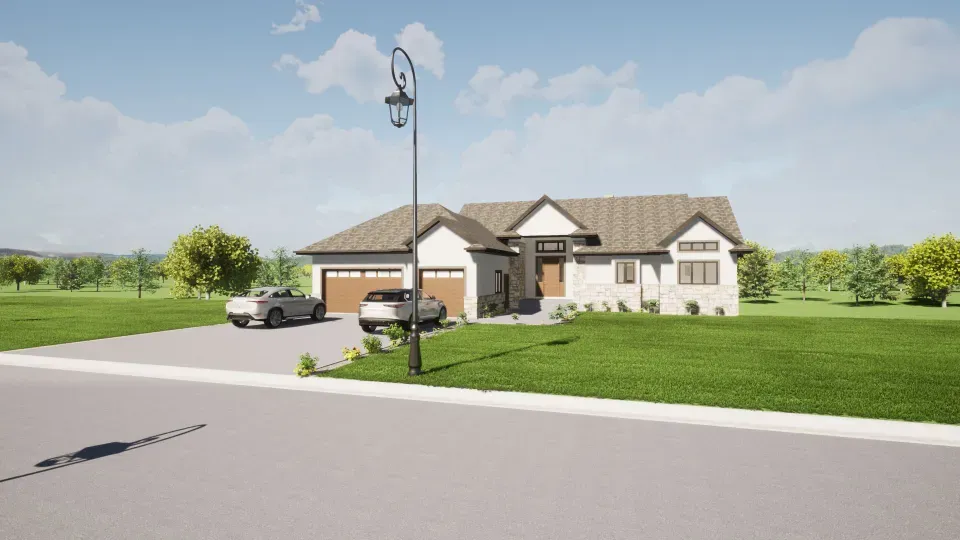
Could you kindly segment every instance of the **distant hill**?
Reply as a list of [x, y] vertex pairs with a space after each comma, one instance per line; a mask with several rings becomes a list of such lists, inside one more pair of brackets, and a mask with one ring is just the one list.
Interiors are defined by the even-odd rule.
[[[894, 245], [886, 245], [880, 246], [881, 252], [886, 256], [894, 255], [905, 252], [909, 249], [909, 246], [896, 244]], [[796, 257], [802, 250], [796, 249], [775, 253], [775, 262], [781, 262], [789, 257]], [[843, 253], [849, 253], [852, 248], [847, 248], [839, 250]], [[814, 254], [818, 251], [815, 250], [809, 250]]]
[[[17, 254], [32, 257], [37, 259], [58, 258], [74, 259], [76, 258], [90, 256], [94, 257], [99, 256], [108, 262], [115, 260], [122, 257], [128, 257], [128, 254], [119, 255], [115, 254], [92, 252], [41, 252], [28, 250], [9, 248], [0, 248], [0, 256], [14, 255]], [[150, 261], [158, 261], [164, 259], [166, 254], [148, 254]]]

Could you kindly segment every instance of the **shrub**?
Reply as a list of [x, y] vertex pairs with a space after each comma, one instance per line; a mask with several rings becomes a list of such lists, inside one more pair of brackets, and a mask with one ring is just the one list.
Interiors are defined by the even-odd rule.
[[618, 311], [621, 312], [631, 312], [631, 310], [624, 300], [618, 298], [617, 303]]
[[560, 320], [564, 318], [565, 312], [563, 306], [559, 305], [548, 315], [551, 320]]
[[606, 301], [602, 301], [601, 305], [604, 311], [606, 312], [610, 312], [611, 310], [611, 308], [608, 302]]
[[409, 340], [410, 332], [397, 323], [395, 323], [383, 330], [383, 334], [389, 337], [391, 341], [391, 345], [395, 347], [405, 343]]
[[382, 352], [382, 344], [381, 340], [377, 336], [368, 334], [362, 340], [362, 344], [364, 348], [368, 354], [376, 354]]
[[294, 373], [299, 377], [306, 377], [312, 375], [316, 370], [318, 359], [316, 356], [312, 356], [308, 353], [302, 353]]
[[514, 312], [511, 316], [511, 318], [515, 321], [517, 321], [519, 318], [519, 314], [515, 313]]
[[357, 347], [349, 348], [345, 347], [342, 349], [342, 353], [344, 360], [353, 361], [359, 358], [363, 354]]
[[695, 315], [699, 315], [700, 311], [700, 306], [696, 300], [690, 300], [685, 303], [685, 308], [688, 314]]
[[643, 308], [646, 312], [654, 314], [659, 314], [660, 310], [659, 301], [655, 299], [651, 299], [644, 302], [643, 304]]
[[715, 315], [719, 316], [723, 316], [725, 315], [725, 311], [723, 307], [721, 306], [717, 306], [715, 308], [714, 307]]
[[457, 326], [465, 326], [467, 323], [467, 314], [463, 311], [461, 311], [458, 316], [456, 322]]
[[578, 309], [578, 304], [575, 302], [571, 302], [567, 304], [566, 303], [565, 308], [569, 311], [577, 311]]
[[575, 319], [579, 314], [580, 313], [576, 310], [568, 310], [563, 314], [562, 319], [566, 321], [571, 321]]
[[438, 324], [439, 324], [441, 328], [447, 328], [452, 324], [450, 320], [446, 318], [438, 320]]
[[584, 304], [584, 307], [585, 311], [589, 312], [593, 312], [594, 310], [594, 303], [590, 302]]

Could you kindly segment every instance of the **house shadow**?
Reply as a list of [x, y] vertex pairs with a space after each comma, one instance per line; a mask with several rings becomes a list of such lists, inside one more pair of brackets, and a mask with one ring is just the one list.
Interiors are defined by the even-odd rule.
[[579, 337], [569, 337], [523, 346], [494, 353], [471, 359], [464, 360], [451, 363], [424, 370], [423, 374], [439, 372], [455, 367], [493, 359], [505, 356], [510, 354], [527, 350], [537, 347], [553, 347], [567, 345], [579, 340]]
[[521, 315], [532, 315], [542, 311], [542, 304], [540, 299], [531, 298], [520, 299], [517, 311], [516, 312]]
[[123, 442], [115, 441], [86, 447], [74, 452], [45, 459], [33, 466], [39, 470], [7, 478], [0, 479], [1, 483], [23, 478], [69, 466], [123, 453], [191, 433], [206, 426], [206, 423], [192, 426], [150, 436], [133, 442]]

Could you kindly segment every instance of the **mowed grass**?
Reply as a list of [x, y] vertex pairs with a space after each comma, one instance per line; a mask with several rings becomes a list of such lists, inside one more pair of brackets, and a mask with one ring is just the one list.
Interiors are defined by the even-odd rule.
[[948, 308], [942, 308], [939, 304], [915, 301], [906, 297], [894, 302], [878, 301], [873, 305], [868, 299], [856, 305], [852, 296], [847, 291], [808, 291], [806, 302], [802, 301], [802, 294], [798, 291], [779, 291], [766, 300], [740, 300], [740, 314], [750, 316], [792, 316], [815, 317], [889, 318], [904, 319], [947, 320], [960, 321], [960, 293], [952, 293], [948, 298]]
[[[15, 285], [6, 285], [0, 286], [0, 298], [23, 296], [54, 296], [66, 298], [108, 298], [137, 299], [137, 291], [128, 289], [124, 290], [115, 286], [101, 286], [98, 292], [95, 286], [87, 285], [76, 291], [66, 291], [58, 289], [55, 285], [42, 281], [36, 285], [22, 284], [18, 292]], [[143, 292], [141, 300], [168, 300], [173, 298], [170, 292], [170, 288], [174, 282], [170, 280], [166, 280], [159, 289], [152, 293]], [[305, 294], [311, 294], [312, 288], [311, 277], [300, 277], [298, 286]], [[225, 295], [211, 295], [211, 300], [227, 300]]]
[[224, 303], [220, 301], [178, 300], [155, 301], [113, 298], [91, 298], [80, 295], [74, 296], [62, 292], [57, 295], [0, 295], [0, 351], [159, 331], [225, 323]]
[[406, 375], [407, 349], [371, 356], [321, 376], [479, 389], [530, 392], [753, 409], [960, 424], [960, 322], [942, 321], [784, 317], [700, 317], [605, 313], [590, 313], [571, 324], [557, 326], [473, 325], [422, 342], [424, 374], [414, 379]]

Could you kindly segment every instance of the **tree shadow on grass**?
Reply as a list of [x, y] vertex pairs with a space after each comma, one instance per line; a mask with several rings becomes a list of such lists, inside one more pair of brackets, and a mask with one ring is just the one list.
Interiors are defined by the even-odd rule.
[[743, 300], [744, 303], [761, 305], [770, 304], [775, 304], [780, 302], [778, 300], [762, 299], [754, 299], [752, 300]]
[[897, 305], [893, 302], [885, 301], [878, 301], [874, 303], [869, 300], [864, 301], [863, 300], [858, 304], [854, 301], [833, 302], [836, 305], [858, 308], [869, 307], [875, 307], [888, 306]]
[[[831, 300], [827, 298], [813, 297], [807, 297], [805, 301], [822, 302], [828, 302]], [[803, 301], [803, 297], [785, 297], [784, 300], [797, 301]]]
[[451, 363], [423, 370], [423, 374], [439, 372], [455, 367], [466, 364], [474, 363], [497, 358], [510, 354], [544, 346], [551, 347], [565, 345], [578, 341], [579, 337], [566, 338], [553, 340], [541, 343], [538, 343], [485, 355], [480, 357]]
[[0, 483], [6, 482], [93, 460], [129, 451], [184, 435], [205, 427], [206, 423], [184, 428], [155, 435], [131, 442], [121, 442], [117, 441], [86, 447], [75, 452], [46, 459], [33, 466], [42, 470], [31, 472], [3, 479], [0, 479]]

